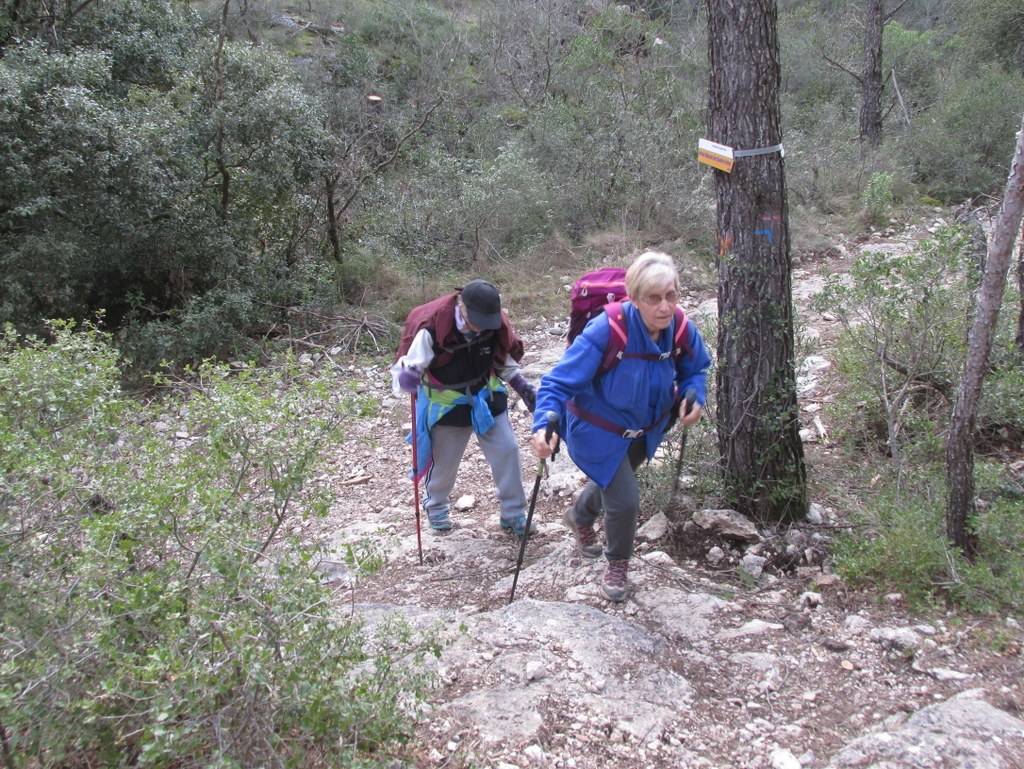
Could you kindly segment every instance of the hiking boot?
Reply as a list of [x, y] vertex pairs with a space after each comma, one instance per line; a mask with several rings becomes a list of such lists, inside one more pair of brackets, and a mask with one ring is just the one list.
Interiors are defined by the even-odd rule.
[[453, 529], [453, 523], [447, 511], [432, 514], [428, 512], [428, 520], [431, 528], [436, 531], [447, 531]]
[[596, 558], [604, 551], [593, 525], [581, 525], [576, 523], [572, 515], [572, 507], [567, 507], [563, 513], [563, 523], [574, 533], [577, 549], [584, 557]]
[[[518, 537], [523, 537], [526, 530], [526, 521], [527, 519], [525, 515], [519, 515], [510, 519], [500, 518], [501, 529], [510, 530]], [[537, 526], [535, 521], [531, 521], [530, 530], [529, 534], [534, 534], [537, 530]]]
[[601, 594], [610, 601], [620, 602], [625, 599], [627, 591], [627, 580], [628, 560], [616, 560], [608, 562], [601, 586]]

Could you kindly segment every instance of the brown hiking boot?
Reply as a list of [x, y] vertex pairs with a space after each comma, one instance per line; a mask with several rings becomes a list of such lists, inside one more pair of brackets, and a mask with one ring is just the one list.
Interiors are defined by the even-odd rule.
[[563, 513], [563, 523], [574, 533], [577, 549], [584, 557], [596, 558], [604, 551], [593, 525], [585, 526], [576, 523], [572, 515], [572, 509], [570, 505]]
[[628, 560], [616, 560], [608, 562], [601, 586], [602, 595], [610, 601], [620, 602], [625, 599], [627, 591], [627, 582]]

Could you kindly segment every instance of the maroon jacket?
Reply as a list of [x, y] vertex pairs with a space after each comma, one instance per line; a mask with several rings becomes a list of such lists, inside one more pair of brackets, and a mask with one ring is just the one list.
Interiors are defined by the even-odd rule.
[[[453, 360], [453, 349], [465, 343], [464, 337], [458, 332], [455, 322], [455, 309], [459, 292], [435, 299], [412, 309], [405, 322], [399, 347], [393, 361], [407, 353], [417, 333], [423, 329], [430, 329], [434, 338], [435, 357], [431, 364], [431, 368], [442, 368]], [[502, 311], [502, 326], [494, 332], [493, 359], [495, 367], [503, 366], [507, 356], [518, 362], [523, 358], [524, 346], [511, 327], [507, 315]]]

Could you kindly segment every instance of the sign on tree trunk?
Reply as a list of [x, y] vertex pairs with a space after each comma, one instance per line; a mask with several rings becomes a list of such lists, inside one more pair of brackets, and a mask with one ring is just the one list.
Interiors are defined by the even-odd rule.
[[715, 171], [719, 249], [717, 261], [719, 317], [717, 378], [718, 434], [726, 491], [730, 504], [757, 520], [769, 522], [794, 520], [804, 516], [807, 506], [806, 474], [796, 393], [790, 247], [779, 108], [780, 70], [775, 0], [708, 0], [710, 74], [708, 140], [732, 148], [735, 161], [730, 173]]

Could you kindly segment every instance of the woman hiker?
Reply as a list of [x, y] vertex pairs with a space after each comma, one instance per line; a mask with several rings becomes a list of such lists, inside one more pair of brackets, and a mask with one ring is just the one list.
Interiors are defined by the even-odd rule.
[[484, 280], [471, 280], [462, 289], [412, 309], [405, 323], [402, 338], [391, 372], [394, 393], [414, 393], [418, 468], [413, 468], [416, 482], [425, 475], [425, 508], [431, 528], [443, 532], [452, 528], [449, 496], [471, 434], [475, 434], [489, 466], [498, 492], [500, 526], [520, 537], [525, 534], [527, 501], [522, 479], [520, 449], [508, 417], [506, 381], [533, 412], [536, 391], [526, 380], [518, 366], [525, 350], [501, 308], [500, 296], [494, 285]]
[[[559, 415], [560, 433], [573, 460], [589, 479], [575, 501], [563, 514], [563, 521], [573, 533], [580, 554], [595, 558], [604, 553], [607, 563], [600, 587], [603, 597], [618, 603], [626, 598], [628, 565], [633, 552], [640, 502], [635, 471], [642, 462], [651, 458], [675, 418], [686, 428], [699, 420], [706, 397], [706, 374], [712, 360], [698, 330], [677, 307], [680, 287], [679, 275], [670, 255], [646, 251], [634, 260], [624, 276], [628, 301], [615, 305], [614, 320], [609, 317], [612, 305], [589, 321], [552, 370], [541, 378], [533, 421], [532, 449], [541, 460], [551, 456], [559, 441], [558, 433], [545, 440], [545, 415], [551, 410]], [[605, 372], [599, 370], [613, 330], [626, 330], [625, 353], [617, 364]], [[594, 526], [603, 513], [606, 542], [603, 547]], [[682, 394], [693, 388], [696, 399], [688, 411]]]

